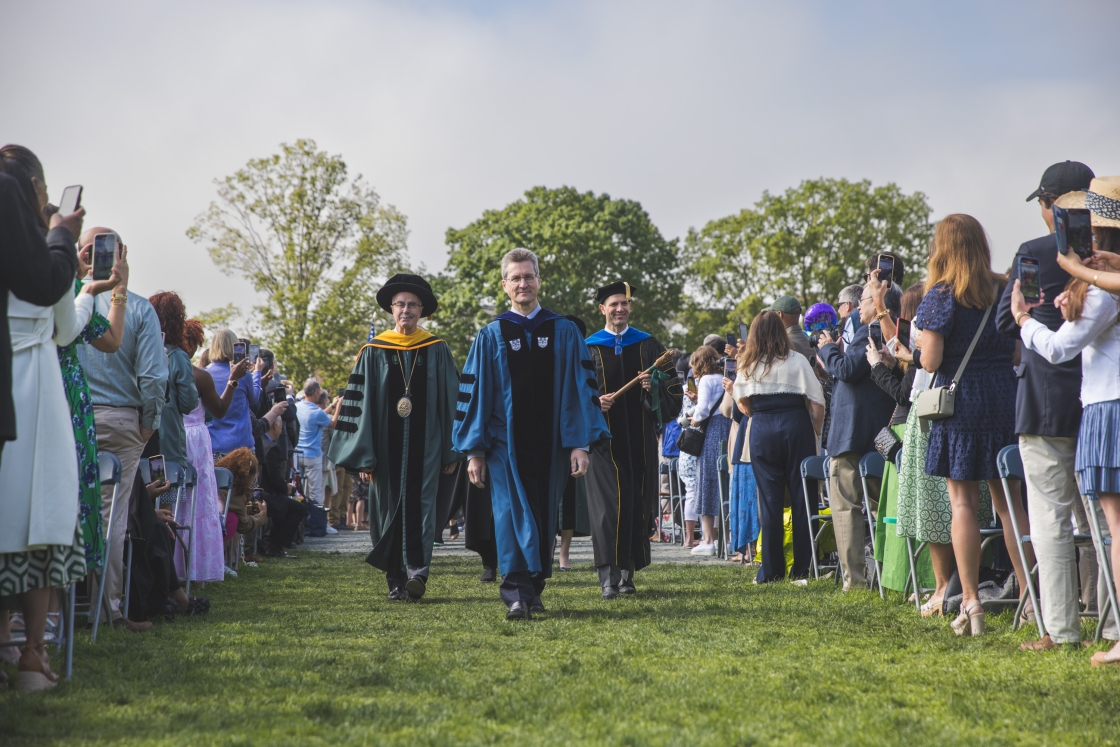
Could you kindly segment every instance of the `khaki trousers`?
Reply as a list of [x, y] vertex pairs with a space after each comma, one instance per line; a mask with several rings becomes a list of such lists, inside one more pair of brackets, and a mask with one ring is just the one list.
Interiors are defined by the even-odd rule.
[[337, 490], [333, 496], [328, 519], [331, 525], [346, 524], [349, 501], [353, 490], [353, 479], [344, 468], [335, 466], [335, 475]]
[[102, 519], [105, 530], [109, 531], [110, 518], [112, 522], [109, 550], [103, 574], [105, 589], [103, 612], [110, 621], [119, 619], [122, 615], [120, 608], [124, 593], [124, 542], [130, 510], [130, 499], [140, 457], [146, 444], [140, 433], [140, 417], [137, 409], [125, 407], [93, 406], [99, 452], [113, 453], [121, 461], [122, 471], [117, 496], [117, 504], [110, 517], [113, 493], [113, 485], [102, 484]]
[[[838, 553], [844, 573], [844, 590], [866, 586], [867, 580], [864, 551], [866, 539], [866, 527], [863, 512], [863, 493], [858, 464], [863, 455], [855, 452], [846, 452], [836, 455], [830, 455], [830, 472], [829, 489], [832, 518]], [[880, 480], [870, 479], [869, 484], [871, 495], [870, 505], [872, 512], [877, 512]]]
[[[1027, 487], [1028, 509], [1031, 521], [1031, 538], [1039, 568], [1039, 593], [1042, 618], [1046, 631], [1056, 643], [1075, 643], [1081, 640], [1080, 611], [1081, 607], [1078, 597], [1079, 573], [1074, 544], [1074, 521], [1078, 514], [1084, 515], [1085, 510], [1075, 477], [1074, 466], [1077, 438], [1062, 438], [1031, 435], [1019, 435], [1019, 445]], [[1086, 603], [1102, 608], [1107, 597], [1107, 588], [1104, 579], [1100, 577], [1094, 584], [1097, 599]], [[1113, 616], [1109, 616], [1109, 621], [1103, 631], [1103, 637], [1113, 640], [1118, 638]], [[1095, 549], [1084, 546], [1081, 550], [1083, 558], [1095, 557]], [[1084, 525], [1084, 534], [1089, 534], [1087, 521]], [[1109, 536], [1105, 525], [1102, 536]], [[1093, 590], [1087, 585], [1086, 596]]]

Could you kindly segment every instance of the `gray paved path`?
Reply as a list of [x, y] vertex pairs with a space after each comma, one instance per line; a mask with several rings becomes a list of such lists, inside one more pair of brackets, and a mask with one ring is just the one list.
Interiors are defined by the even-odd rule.
[[[320, 538], [307, 538], [297, 551], [302, 550], [346, 554], [367, 554], [371, 548], [371, 541], [367, 531], [348, 531]], [[693, 556], [678, 545], [653, 542], [651, 555], [654, 563], [674, 562], [679, 563], [718, 564], [727, 562], [713, 557]], [[593, 552], [590, 538], [573, 538], [570, 555], [571, 562], [576, 565], [585, 565], [593, 563]], [[456, 541], [446, 541], [443, 545], [434, 548], [433, 555], [437, 557], [445, 556], [478, 558], [476, 554], [465, 548], [462, 534]]]

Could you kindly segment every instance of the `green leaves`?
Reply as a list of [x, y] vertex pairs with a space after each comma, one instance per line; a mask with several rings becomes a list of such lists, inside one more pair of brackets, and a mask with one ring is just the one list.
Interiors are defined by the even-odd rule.
[[449, 247], [447, 270], [434, 284], [441, 306], [434, 319], [442, 336], [449, 341], [457, 360], [462, 361], [477, 330], [510, 305], [501, 288], [500, 259], [508, 251], [519, 246], [534, 251], [541, 261], [541, 304], [558, 313], [579, 315], [592, 331], [604, 323], [593, 294], [598, 287], [622, 278], [638, 287], [631, 323], [666, 341], [669, 328], [682, 303], [682, 281], [678, 271], [677, 240], [666, 240], [637, 201], [612, 199], [607, 194], [582, 193], [571, 187], [552, 188], [536, 187], [527, 191], [525, 197], [499, 210], [486, 211], [481, 218], [461, 229], [448, 229], [446, 241]]
[[391, 206], [383, 206], [375, 190], [363, 184], [361, 176], [350, 180], [343, 157], [318, 151], [314, 140], [281, 145], [281, 153], [250, 160], [242, 170], [217, 181], [218, 197], [187, 232], [189, 238], [206, 246], [214, 263], [225, 273], [245, 277], [267, 300], [255, 308], [267, 344], [274, 349], [287, 374], [298, 381], [317, 373], [331, 388], [342, 382], [360, 345], [365, 342], [370, 323], [380, 314], [369, 288], [379, 286], [381, 278], [407, 265], [407, 227], [405, 217]]
[[921, 275], [933, 227], [929, 219], [931, 210], [923, 193], [904, 194], [893, 182], [873, 189], [869, 181], [822, 179], [806, 181], [778, 196], [765, 192], [754, 208], [707, 223], [701, 231], [690, 230], [684, 244], [695, 278], [695, 292], [701, 303], [728, 312], [728, 323], [751, 320], [767, 302], [787, 293], [800, 299], [804, 308], [818, 301], [834, 303], [839, 291], [848, 284], [861, 283], [866, 258], [889, 250], [904, 259], [908, 284]]

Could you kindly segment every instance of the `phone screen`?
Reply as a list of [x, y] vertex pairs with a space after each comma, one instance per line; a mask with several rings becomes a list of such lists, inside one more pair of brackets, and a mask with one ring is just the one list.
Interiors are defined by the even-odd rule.
[[736, 375], [737, 363], [736, 359], [732, 358], [727, 358], [724, 362], [724, 377], [731, 379], [735, 379]]
[[148, 459], [152, 482], [162, 482], [166, 480], [166, 474], [164, 458], [161, 454]]
[[1072, 248], [1081, 258], [1086, 258], [1092, 255], [1092, 242], [1091, 219], [1090, 211], [1086, 209], [1071, 208], [1065, 209], [1055, 206], [1052, 208], [1054, 217], [1055, 237], [1059, 253], [1066, 254]]
[[105, 280], [111, 277], [117, 251], [117, 234], [108, 233], [95, 235], [92, 252], [92, 279], [97, 280]]
[[877, 349], [881, 349], [884, 343], [881, 328], [878, 324], [875, 324], [870, 327], [869, 334], [870, 338], [875, 345]]
[[63, 216], [68, 216], [77, 210], [80, 204], [80, 200], [82, 189], [82, 185], [74, 185], [65, 187], [59, 207], [59, 214]]
[[749, 326], [743, 323], [738, 323], [738, 329], [739, 339], [745, 342], [747, 339], [749, 331]]
[[233, 363], [236, 364], [247, 358], [247, 347], [245, 343], [241, 342], [236, 342], [233, 347], [234, 347]]
[[248, 350], [249, 350], [248, 354], [250, 361], [256, 362], [260, 357], [260, 346], [257, 344], [250, 344]]
[[687, 388], [689, 392], [696, 393], [697, 389], [696, 384], [694, 378], [690, 376], [687, 379]]
[[1026, 301], [1031, 302], [1035, 302], [1040, 301], [1039, 262], [1035, 259], [1026, 257], [1019, 257], [1017, 261], [1018, 263], [1018, 271], [1020, 282], [1020, 289]]
[[889, 282], [893, 282], [893, 267], [894, 257], [887, 255], [879, 255], [878, 259], [879, 281]]
[[911, 322], [908, 320], [900, 317], [897, 322], [897, 338], [900, 344], [909, 349], [910, 347]]

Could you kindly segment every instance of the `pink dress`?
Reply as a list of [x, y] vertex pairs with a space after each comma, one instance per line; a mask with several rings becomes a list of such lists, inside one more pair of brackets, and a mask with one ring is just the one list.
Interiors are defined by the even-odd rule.
[[[192, 561], [192, 582], [214, 582], [224, 580], [224, 552], [221, 513], [224, 506], [219, 500], [214, 471], [210, 434], [205, 422], [205, 411], [201, 400], [194, 410], [184, 417], [187, 458], [197, 472], [195, 516], [195, 531]], [[176, 543], [176, 569], [181, 579], [185, 577], [185, 568], [182, 548]], [[190, 523], [190, 502], [184, 501], [180, 506], [177, 521], [181, 523]]]

